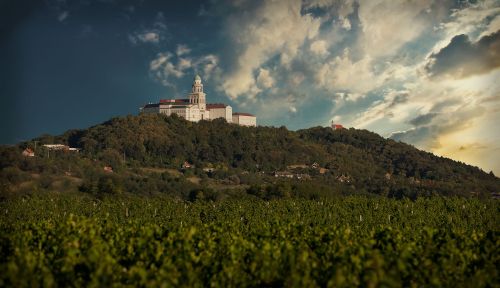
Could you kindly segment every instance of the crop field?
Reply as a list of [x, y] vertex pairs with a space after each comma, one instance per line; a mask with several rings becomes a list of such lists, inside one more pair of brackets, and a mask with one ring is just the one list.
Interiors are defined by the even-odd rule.
[[324, 201], [294, 199], [266, 201], [254, 199], [230, 200], [218, 202], [187, 202], [157, 197], [112, 197], [101, 199], [86, 196], [50, 195], [12, 199], [0, 202], [0, 287], [74, 286], [101, 287], [124, 286], [173, 287], [245, 287], [249, 286], [298, 287], [431, 287], [435, 286], [478, 287], [500, 286], [500, 233], [498, 201], [457, 198], [420, 198], [415, 201], [395, 200], [379, 197], [341, 197]]

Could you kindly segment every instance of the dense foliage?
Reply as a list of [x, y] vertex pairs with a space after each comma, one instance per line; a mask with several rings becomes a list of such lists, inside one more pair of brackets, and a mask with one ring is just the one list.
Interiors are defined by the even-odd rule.
[[107, 287], [116, 285], [137, 286], [235, 287], [260, 286], [312, 287], [319, 286], [350, 287], [356, 286], [373, 287], [491, 287], [500, 284], [499, 201], [456, 198], [420, 198], [415, 201], [401, 201], [378, 197], [344, 197], [322, 201], [300, 200], [276, 200], [268, 202], [256, 199], [215, 202], [193, 202], [174, 201], [161, 197], [132, 198], [118, 197], [100, 199], [64, 194], [49, 194], [42, 197], [18, 198], [0, 203], [0, 287], [74, 286]]
[[[384, 138], [365, 130], [347, 129], [333, 130], [329, 128], [319, 127], [291, 132], [284, 127], [243, 127], [227, 123], [222, 119], [192, 123], [176, 116], [169, 117], [158, 114], [141, 115], [114, 118], [102, 124], [83, 130], [71, 130], [59, 136], [46, 135], [13, 147], [0, 147], [0, 195], [8, 192], [50, 190], [78, 190], [94, 194], [116, 194], [127, 192], [138, 194], [169, 194], [177, 198], [188, 199], [196, 190], [209, 188], [210, 199], [226, 194], [222, 189], [233, 188], [267, 199], [279, 196], [305, 195], [305, 198], [315, 198], [341, 194], [370, 193], [398, 198], [438, 195], [454, 195], [488, 197], [500, 190], [500, 179], [477, 168], [416, 149], [409, 145]], [[284, 180], [273, 177], [273, 171], [285, 171], [308, 176], [299, 181], [287, 180], [288, 184], [278, 183]], [[56, 151], [48, 151], [41, 145], [55, 143], [64, 144], [82, 149], [80, 153]], [[36, 152], [36, 157], [22, 157], [21, 150], [29, 146]], [[111, 166], [114, 171], [113, 175], [103, 174], [103, 166]], [[193, 166], [189, 169], [180, 169], [186, 161]], [[311, 168], [315, 162], [320, 168]]]

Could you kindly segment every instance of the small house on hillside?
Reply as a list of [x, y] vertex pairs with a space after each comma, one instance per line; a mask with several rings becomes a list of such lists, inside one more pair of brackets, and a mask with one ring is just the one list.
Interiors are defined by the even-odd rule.
[[294, 174], [290, 172], [286, 171], [276, 171], [275, 173], [274, 171], [274, 176], [278, 178], [279, 177], [289, 178], [293, 178], [294, 176]]
[[191, 169], [193, 165], [186, 161], [182, 164], [182, 169]]
[[22, 153], [23, 156], [28, 157], [34, 157], [35, 155], [34, 151], [30, 148], [26, 148]]

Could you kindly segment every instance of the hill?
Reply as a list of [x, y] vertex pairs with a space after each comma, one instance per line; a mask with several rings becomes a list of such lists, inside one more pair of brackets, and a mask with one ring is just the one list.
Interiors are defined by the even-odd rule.
[[[119, 117], [83, 130], [70, 130], [59, 136], [45, 135], [13, 147], [1, 147], [0, 165], [3, 195], [20, 191], [58, 190], [73, 189], [93, 193], [133, 193], [146, 194], [165, 193], [182, 198], [200, 198], [217, 199], [221, 194], [254, 195], [264, 198], [297, 196], [310, 198], [342, 194], [367, 193], [393, 197], [411, 197], [434, 195], [487, 196], [499, 192], [500, 180], [491, 173], [486, 173], [479, 168], [421, 151], [408, 144], [394, 141], [365, 130], [349, 129], [333, 130], [329, 128], [317, 127], [292, 132], [283, 127], [244, 127], [227, 123], [223, 120], [191, 122], [175, 116], [170, 117], [155, 114]], [[81, 148], [80, 152], [47, 151], [42, 145], [55, 143]], [[23, 157], [20, 152], [28, 146], [35, 151], [36, 157]], [[113, 174], [102, 171], [104, 166], [113, 168]]]

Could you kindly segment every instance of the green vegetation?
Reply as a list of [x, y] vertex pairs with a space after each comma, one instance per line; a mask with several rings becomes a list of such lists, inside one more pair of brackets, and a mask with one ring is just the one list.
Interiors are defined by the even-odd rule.
[[[396, 198], [416, 198], [421, 196], [444, 195], [457, 195], [469, 197], [489, 197], [500, 190], [500, 180], [491, 173], [486, 173], [478, 168], [420, 151], [409, 145], [384, 138], [367, 130], [343, 129], [334, 131], [329, 128], [318, 127], [297, 131], [290, 131], [283, 127], [243, 127], [227, 123], [222, 119], [192, 123], [176, 116], [168, 117], [157, 113], [117, 118], [84, 130], [71, 130], [59, 136], [46, 135], [12, 147], [0, 146], [0, 197], [7, 198], [13, 195], [38, 193], [42, 191], [80, 191], [95, 195], [123, 194], [168, 195], [174, 198], [188, 200], [199, 199], [218, 200], [234, 196], [238, 198], [249, 194], [265, 199], [296, 197], [310, 199], [322, 199], [339, 195], [362, 194], [374, 194]], [[49, 151], [41, 145], [57, 143], [82, 148], [81, 152]], [[26, 146], [35, 150], [36, 157], [23, 157], [21, 153]], [[290, 173], [295, 178], [275, 177], [275, 171]], [[103, 171], [104, 166], [112, 166], [113, 174]], [[181, 169], [186, 160], [192, 168]]]
[[223, 287], [278, 286], [309, 287], [322, 286], [345, 287], [361, 286], [366, 287], [493, 287], [500, 283], [499, 203], [495, 200], [483, 200], [459, 198], [420, 198], [415, 201], [390, 199], [382, 197], [342, 197], [321, 201], [291, 199], [266, 201], [253, 198], [215, 202], [199, 201], [191, 202], [177, 201], [162, 197], [132, 197], [112, 196], [99, 199], [89, 196], [50, 193], [43, 196], [16, 198], [0, 203], [0, 287], [75, 286], [105, 287], [116, 286], [148, 286]]
[[[368, 131], [351, 129], [335, 130], [319, 127], [294, 132], [282, 127], [242, 127], [220, 120], [191, 123], [180, 118], [153, 114], [117, 118], [84, 130], [71, 130], [59, 136], [45, 136], [10, 147], [0, 145], [0, 287], [75, 286], [155, 286], [215, 287], [278, 286], [311, 287], [318, 286], [349, 287], [430, 287], [434, 286], [491, 287], [499, 284], [499, 202], [491, 198], [499, 191], [500, 179], [477, 168], [420, 151], [409, 145], [386, 139]], [[48, 150], [42, 144], [61, 144], [81, 148], [81, 152]], [[24, 156], [20, 153], [26, 148], [34, 150], [36, 157]]]

